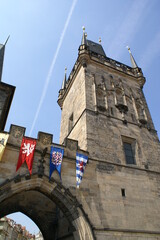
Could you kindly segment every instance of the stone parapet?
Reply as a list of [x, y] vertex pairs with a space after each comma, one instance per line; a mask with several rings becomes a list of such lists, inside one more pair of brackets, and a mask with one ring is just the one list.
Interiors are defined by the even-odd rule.
[[[51, 146], [58, 147], [64, 149], [64, 156], [63, 158], [73, 162], [75, 164], [74, 169], [76, 165], [76, 152], [83, 153], [86, 155], [90, 155], [86, 152], [79, 148], [78, 143], [78, 141], [67, 138], [65, 140], [63, 145], [58, 144], [52, 142], [53, 138], [53, 135], [48, 133], [42, 132], [38, 132], [37, 139], [35, 139], [36, 141], [36, 145], [33, 164], [32, 173], [33, 174], [38, 174], [39, 177], [43, 177], [44, 173], [45, 174], [49, 176], [49, 168], [50, 148]], [[16, 172], [16, 167], [22, 140], [24, 136], [29, 139], [29, 137], [25, 136], [25, 130], [27, 130], [23, 127], [15, 125], [11, 125], [9, 132], [8, 131], [9, 136], [5, 151], [1, 162], [1, 167], [2, 171], [0, 177], [0, 183], [6, 182], [6, 180], [15, 177], [15, 182], [19, 182], [19, 175], [23, 174], [26, 175], [26, 179], [30, 179], [29, 171], [28, 171], [26, 163], [22, 164], [21, 168]], [[60, 181], [58, 174], [55, 174], [55, 178], [59, 181]], [[76, 186], [76, 182], [75, 180], [75, 184]]]
[[137, 67], [138, 68], [133, 68], [127, 65], [110, 58], [106, 56], [103, 56], [94, 52], [89, 51], [89, 50], [86, 45], [81, 45], [79, 48], [79, 55], [76, 61], [68, 78], [66, 85], [64, 89], [60, 89], [58, 99], [58, 103], [61, 108], [62, 108], [64, 99], [70, 88], [77, 74], [77, 71], [79, 71], [80, 66], [86, 67], [88, 61], [92, 61], [96, 63], [97, 64], [103, 65], [103, 67], [108, 67], [119, 72], [123, 73], [128, 76], [136, 78], [136, 79], [139, 84], [142, 88], [145, 82], [146, 81], [142, 71], [141, 68]]

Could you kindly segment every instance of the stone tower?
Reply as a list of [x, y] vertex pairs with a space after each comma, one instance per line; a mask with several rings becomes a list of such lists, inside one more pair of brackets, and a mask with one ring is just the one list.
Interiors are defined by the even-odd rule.
[[[132, 67], [126, 65], [107, 57], [101, 45], [86, 39], [84, 32], [81, 44], [79, 48], [79, 53], [78, 58], [67, 81], [66, 80], [66, 73], [59, 95], [58, 102], [62, 110], [60, 143], [63, 143], [66, 137], [77, 140], [81, 148], [89, 152], [90, 157], [119, 164], [124, 164], [135, 165], [144, 169], [152, 168], [157, 169], [157, 152], [152, 150], [158, 145], [158, 139], [142, 89], [145, 82], [145, 78], [141, 70], [137, 65], [129, 49], [131, 59]], [[127, 147], [128, 151], [124, 151]], [[129, 158], [127, 154], [131, 155]]]
[[[126, 65], [117, 61], [107, 57], [100, 43], [96, 43], [87, 39], [85, 31], [83, 34], [82, 40], [79, 50], [78, 57], [67, 81], [66, 72], [61, 90], [59, 92], [58, 103], [62, 110], [60, 140], [60, 144], [65, 143], [65, 137], [77, 140], [80, 148], [89, 152], [88, 181], [93, 179], [97, 184], [95, 190], [97, 193], [97, 201], [92, 209], [95, 219], [91, 221], [95, 229], [95, 233], [98, 239], [153, 239], [160, 239], [160, 191], [159, 187], [160, 179], [160, 146], [157, 134], [143, 92], [143, 88], [145, 81], [142, 71], [137, 65], [129, 48], [128, 48], [131, 60], [132, 68]], [[89, 184], [85, 187], [90, 189]]]

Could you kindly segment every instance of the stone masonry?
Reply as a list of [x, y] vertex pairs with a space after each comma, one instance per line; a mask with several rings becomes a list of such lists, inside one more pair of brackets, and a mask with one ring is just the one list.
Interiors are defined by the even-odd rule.
[[[91, 50], [90, 42], [84, 35], [79, 50], [78, 58], [68, 79], [64, 88], [60, 90], [58, 102], [62, 110], [60, 143], [62, 144], [66, 136], [73, 139], [78, 140], [79, 146], [83, 149], [89, 152], [89, 164], [85, 173], [85, 179], [92, 181], [87, 185], [83, 207], [89, 216], [94, 216], [91, 220], [97, 239], [160, 239], [160, 219], [159, 215], [160, 203], [159, 193], [160, 165], [159, 159], [160, 153], [160, 145], [143, 92], [143, 87], [145, 80], [141, 69], [137, 67], [132, 68], [107, 57], [99, 53], [98, 48], [103, 47], [98, 44], [94, 43], [95, 51]], [[135, 160], [134, 164], [126, 164], [123, 142], [131, 144]], [[72, 116], [72, 129], [68, 128], [70, 121], [70, 116]], [[122, 192], [125, 192], [125, 196], [122, 196]]]

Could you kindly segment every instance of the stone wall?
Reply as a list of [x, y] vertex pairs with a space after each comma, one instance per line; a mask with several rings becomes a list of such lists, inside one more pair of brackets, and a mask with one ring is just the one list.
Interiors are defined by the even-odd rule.
[[[84, 177], [81, 185], [79, 191], [69, 182], [67, 185], [72, 193], [79, 201], [82, 204], [84, 212], [87, 214], [98, 240], [107, 239], [124, 239], [129, 240], [150, 239], [160, 239], [160, 211], [160, 191], [159, 187], [160, 177], [160, 164], [159, 160], [160, 152], [160, 146], [158, 137], [153, 124], [152, 119], [142, 89], [142, 82], [139, 81], [139, 75], [130, 74], [118, 70], [113, 67], [102, 64], [98, 58], [94, 61], [90, 59], [86, 54], [79, 59], [83, 62], [81, 70], [85, 74], [80, 78], [78, 77], [70, 82], [70, 88], [63, 99], [62, 123], [67, 125], [68, 113], [72, 100], [77, 103], [77, 108], [74, 108], [74, 115], [78, 116], [68, 137], [77, 140], [80, 148], [89, 152], [89, 162], [86, 167]], [[135, 160], [135, 164], [126, 164], [125, 155], [123, 145], [125, 141], [132, 143]], [[78, 102], [84, 103], [83, 108], [79, 108]], [[74, 94], [73, 89], [80, 90], [79, 94]], [[62, 134], [65, 139], [65, 134], [61, 127]], [[65, 184], [69, 180], [65, 177]]]
[[[34, 157], [32, 175], [30, 175], [26, 164], [25, 162], [16, 173], [16, 168], [22, 139], [25, 132], [25, 128], [13, 125], [12, 125], [9, 133], [9, 137], [0, 166], [0, 217], [2, 217], [13, 212], [19, 211], [25, 214], [33, 220], [39, 227], [43, 234], [45, 239], [50, 240], [57, 236], [56, 233], [61, 237], [66, 237], [66, 239], [73, 239], [73, 235], [75, 235], [75, 239], [86, 239], [82, 237], [87, 235], [87, 239], [93, 239], [89, 221], [85, 220], [85, 216], [82, 211], [83, 207], [78, 202], [74, 195], [71, 194], [70, 187], [76, 189], [76, 152], [88, 154], [78, 148], [78, 142], [70, 139], [65, 139], [65, 145], [60, 145], [52, 143], [52, 135], [50, 134], [39, 132]], [[49, 180], [49, 172], [50, 150], [51, 145], [54, 146], [64, 148], [64, 155], [62, 167], [62, 181], [61, 181], [58, 173], [56, 170], [52, 175], [51, 180]], [[65, 226], [62, 231], [58, 232], [57, 226], [61, 226], [62, 219], [60, 218], [59, 211], [64, 213], [65, 219], [64, 217]], [[46, 147], [47, 151], [44, 157], [42, 153]], [[82, 222], [83, 224], [83, 230], [82, 227]]]
[[91, 157], [101, 160], [126, 165], [125, 157], [124, 153], [123, 144], [124, 139], [130, 140], [135, 142], [135, 147], [134, 151], [136, 164], [137, 167], [146, 168], [151, 170], [160, 171], [160, 164], [158, 160], [160, 153], [160, 146], [159, 142], [155, 133], [145, 128], [139, 128], [139, 126], [131, 124], [124, 125], [122, 122], [116, 119], [112, 119], [102, 114], [98, 114], [98, 115], [91, 111], [87, 111], [87, 116], [86, 118], [88, 123], [87, 128], [87, 151], [89, 151]]
[[[160, 239], [160, 211], [160, 191], [159, 187], [160, 179], [160, 173], [143, 168], [139, 165], [127, 166], [119, 162], [108, 163], [106, 160], [112, 160], [112, 156], [105, 157], [96, 159], [96, 158], [89, 156], [89, 161], [86, 167], [80, 189], [76, 189], [76, 170], [75, 157], [78, 146], [78, 142], [66, 138], [66, 146], [60, 146], [64, 148], [64, 157], [62, 167], [62, 184], [78, 201], [81, 206], [95, 233], [96, 239], [120, 239], [120, 235], [124, 239], [140, 239], [140, 237], [148, 239]], [[46, 221], [46, 227], [48, 226], [47, 219], [51, 216], [49, 212], [56, 213], [52, 209], [55, 205], [49, 203], [45, 197], [41, 198], [41, 194], [30, 191], [29, 189], [32, 184], [38, 184], [39, 188], [36, 187], [37, 190], [45, 186], [45, 189], [55, 189], [55, 184], [61, 184], [57, 171], [52, 174], [52, 181], [42, 185], [43, 174], [39, 179], [35, 175], [38, 170], [39, 159], [41, 159], [41, 150], [48, 145], [48, 151], [45, 157], [44, 170], [44, 176], [49, 176], [49, 150], [50, 145], [49, 140], [52, 136], [41, 133], [38, 140], [33, 165], [33, 174], [30, 178], [26, 164], [24, 163], [17, 173], [15, 171], [19, 153], [21, 138], [20, 131], [23, 135], [23, 128], [12, 126], [8, 143], [2, 161], [0, 164], [1, 168], [0, 175], [0, 180], [3, 184], [11, 179], [15, 176], [15, 184], [14, 188], [18, 190], [22, 181], [27, 191], [25, 193], [14, 198], [10, 198], [10, 202], [6, 201], [6, 205], [10, 206], [15, 205], [16, 199], [22, 205], [29, 206], [29, 199], [32, 199], [32, 205], [36, 207], [36, 213], [42, 224]], [[122, 188], [125, 192], [125, 196], [122, 196]], [[61, 205], [62, 212], [66, 210]], [[67, 230], [70, 225], [65, 225]], [[118, 155], [121, 155], [117, 147]], [[18, 177], [24, 175], [23, 179]], [[28, 211], [29, 207], [26, 207], [26, 212]], [[45, 212], [48, 212], [45, 219]], [[20, 136], [17, 137], [18, 131]], [[1, 208], [5, 206], [1, 204]], [[2, 210], [0, 207], [0, 214]], [[54, 192], [55, 190], [49, 190]], [[22, 201], [24, 199], [26, 203]]]
[[85, 86], [84, 75], [84, 70], [85, 69], [81, 68], [77, 75], [75, 83], [74, 81], [71, 89], [70, 89], [63, 104], [61, 120], [61, 124], [60, 141], [61, 145], [63, 143], [65, 138], [69, 135], [69, 119], [72, 114], [73, 114], [73, 125], [77, 122], [85, 108], [86, 108]]

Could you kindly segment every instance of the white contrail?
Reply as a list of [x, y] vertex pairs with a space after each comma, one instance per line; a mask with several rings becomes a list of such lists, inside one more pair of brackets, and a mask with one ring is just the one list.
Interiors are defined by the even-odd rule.
[[39, 114], [40, 110], [46, 94], [48, 87], [52, 74], [57, 57], [63, 41], [65, 33], [67, 29], [72, 15], [76, 4], [77, 0], [73, 0], [68, 16], [66, 21], [62, 32], [60, 38], [57, 48], [55, 53], [50, 67], [49, 70], [47, 77], [45, 81], [44, 87], [43, 90], [39, 103], [34, 119], [32, 125], [29, 135], [30, 137], [31, 135], [33, 130]]

